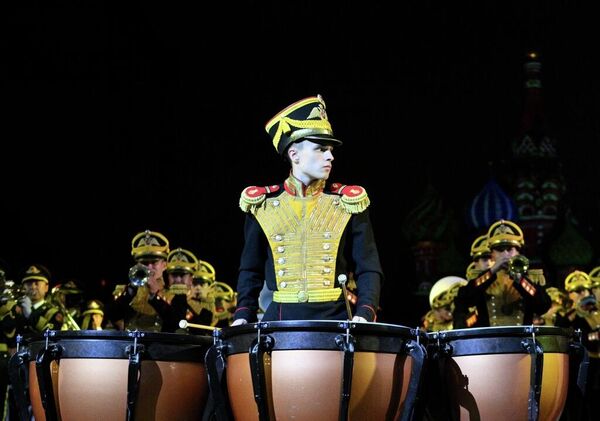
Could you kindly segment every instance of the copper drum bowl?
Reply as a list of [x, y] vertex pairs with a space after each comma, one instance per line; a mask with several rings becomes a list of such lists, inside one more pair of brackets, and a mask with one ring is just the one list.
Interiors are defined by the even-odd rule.
[[[30, 341], [26, 350], [15, 355], [28, 370], [29, 386], [29, 396], [34, 416], [37, 421], [57, 419], [62, 421], [95, 420], [201, 420], [208, 396], [208, 382], [203, 358], [212, 343], [212, 338], [199, 336], [166, 333], [101, 331], [48, 331], [45, 338]], [[11, 371], [15, 364], [11, 360]]]
[[[229, 417], [238, 421], [265, 420], [323, 421], [344, 419], [359, 420], [409, 419], [412, 415], [425, 354], [425, 347], [419, 342], [427, 336], [421, 332], [422, 338], [417, 337], [414, 330], [401, 326], [376, 323], [355, 323], [343, 321], [278, 321], [252, 324], [224, 329], [217, 343], [207, 354], [211, 393], [220, 401], [219, 393], [225, 390], [223, 402], [228, 402]], [[220, 356], [226, 358], [225, 385], [213, 383], [211, 373], [212, 360], [218, 361]]]
[[565, 406], [569, 381], [569, 353], [571, 338], [570, 330], [555, 327], [521, 326], [462, 329], [428, 333], [428, 373], [425, 387], [428, 391], [427, 406], [428, 419], [441, 420], [538, 420], [543, 421], [558, 420]]

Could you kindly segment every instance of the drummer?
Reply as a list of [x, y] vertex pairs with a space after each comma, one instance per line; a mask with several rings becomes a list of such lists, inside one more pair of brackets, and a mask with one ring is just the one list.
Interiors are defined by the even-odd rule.
[[[464, 318], [464, 326], [461, 320], [455, 320], [455, 328], [498, 326], [512, 326], [527, 325], [533, 323], [534, 314], [544, 314], [551, 307], [551, 300], [545, 290], [545, 281], [542, 271], [529, 269], [523, 258], [514, 258], [520, 255], [520, 251], [525, 245], [523, 233], [520, 227], [512, 221], [500, 220], [490, 226], [487, 236], [487, 246], [491, 249], [492, 266], [460, 288], [455, 301], [456, 311], [465, 314], [472, 313], [475, 317]], [[476, 312], [469, 312], [472, 307], [476, 308]]]
[[[371, 201], [363, 187], [328, 182], [334, 158], [333, 149], [342, 144], [333, 134], [322, 96], [315, 96], [298, 101], [276, 114], [266, 125], [266, 130], [277, 152], [292, 168], [283, 183], [259, 187], [251, 186], [242, 191], [239, 207], [246, 213], [245, 238], [237, 284], [237, 306], [232, 326], [256, 321], [259, 307], [259, 295], [265, 281], [274, 295], [261, 320], [302, 320], [351, 319], [357, 321], [375, 321], [383, 276], [368, 210]], [[358, 299], [354, 314], [349, 310], [343, 289], [349, 270], [354, 270], [358, 291]]]

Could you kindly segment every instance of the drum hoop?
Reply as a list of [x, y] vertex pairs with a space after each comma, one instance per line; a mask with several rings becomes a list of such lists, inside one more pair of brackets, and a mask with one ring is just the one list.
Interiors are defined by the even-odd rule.
[[[352, 323], [347, 330], [348, 321], [274, 321], [226, 328], [221, 333], [221, 338], [227, 345], [226, 350], [227, 354], [247, 353], [252, 342], [258, 336], [260, 327], [260, 335], [267, 335], [273, 339], [273, 351], [280, 350], [328, 350], [339, 351], [339, 346], [335, 338], [342, 338], [348, 333], [356, 340], [355, 348], [356, 352], [377, 352], [398, 354], [407, 353], [405, 344], [410, 341], [417, 341], [417, 331], [404, 326], [376, 323]], [[425, 335], [421, 332], [420, 340], [426, 339]]]
[[535, 338], [542, 348], [544, 353], [569, 353], [570, 344], [573, 334], [569, 329], [554, 327], [542, 327], [516, 326], [514, 327], [503, 327], [460, 329], [449, 331], [434, 332], [428, 333], [428, 342], [434, 353], [440, 353], [453, 356], [460, 356], [494, 354], [524, 354], [528, 353], [524, 345], [524, 340]]
[[[134, 344], [134, 338], [129, 336], [128, 332], [76, 331], [50, 331], [47, 344], [58, 344], [61, 348], [60, 359], [71, 358], [110, 359], [127, 359]], [[212, 337], [152, 332], [152, 333], [143, 332], [143, 336], [139, 337], [136, 344], [143, 350], [142, 360], [179, 361], [204, 361], [204, 356], [212, 344]], [[46, 348], [46, 338], [38, 336], [30, 339], [27, 346], [30, 356], [34, 359], [40, 350]]]

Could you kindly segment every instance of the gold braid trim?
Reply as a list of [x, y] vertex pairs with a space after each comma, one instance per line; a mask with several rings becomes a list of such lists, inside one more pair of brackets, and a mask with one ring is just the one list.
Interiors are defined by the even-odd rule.
[[273, 144], [275, 148], [277, 148], [282, 134], [286, 134], [292, 131], [291, 126], [302, 129], [319, 129], [326, 130], [331, 133], [332, 129], [329, 120], [295, 120], [288, 117], [284, 117], [279, 120], [279, 124], [276, 132], [273, 138]]
[[340, 204], [344, 210], [348, 213], [353, 214], [357, 214], [362, 212], [367, 209], [370, 204], [370, 200], [365, 190], [363, 189], [362, 193], [356, 196], [349, 196], [345, 194], [342, 195]]

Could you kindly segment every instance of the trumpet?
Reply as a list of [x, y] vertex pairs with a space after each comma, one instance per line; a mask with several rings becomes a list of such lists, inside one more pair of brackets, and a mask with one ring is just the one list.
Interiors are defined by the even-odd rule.
[[27, 291], [23, 289], [12, 280], [6, 280], [4, 284], [3, 289], [0, 293], [0, 305], [4, 305], [9, 301], [20, 301], [21, 298], [27, 295]]
[[138, 287], [145, 286], [152, 274], [154, 272], [144, 265], [140, 263], [137, 263], [129, 269], [129, 281], [131, 286]]
[[507, 263], [507, 271], [509, 275], [512, 279], [517, 279], [517, 280], [527, 273], [529, 266], [529, 259], [522, 255], [514, 255]]

